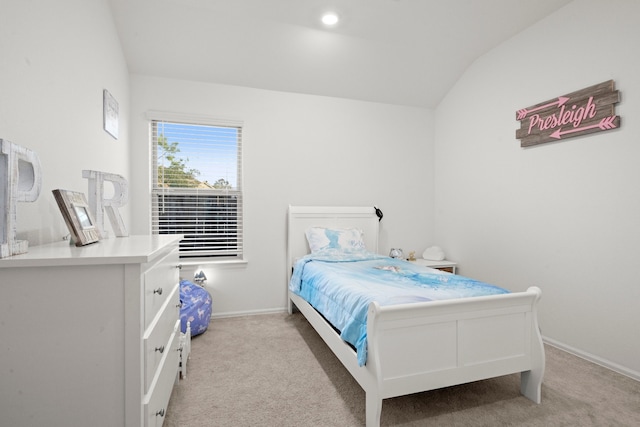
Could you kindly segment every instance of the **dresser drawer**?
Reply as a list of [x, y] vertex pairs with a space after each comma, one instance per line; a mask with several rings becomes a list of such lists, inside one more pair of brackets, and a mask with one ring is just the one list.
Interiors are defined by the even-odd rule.
[[175, 324], [174, 328], [175, 332], [171, 334], [168, 346], [163, 355], [157, 372], [151, 384], [149, 392], [145, 397], [144, 402], [144, 408], [143, 412], [145, 421], [145, 427], [161, 427], [164, 421], [168, 404], [177, 375], [179, 366], [179, 329], [180, 321], [178, 320]]
[[145, 379], [145, 385], [144, 392], [147, 392], [155, 375], [157, 369], [166, 351], [169, 351], [169, 339], [174, 330], [175, 325], [180, 316], [179, 286], [176, 284], [173, 289], [169, 294], [165, 303], [156, 317], [152, 321], [143, 336]]
[[145, 320], [144, 329], [147, 328], [167, 299], [171, 291], [179, 281], [179, 256], [176, 250], [171, 252], [147, 270], [144, 274], [144, 318]]

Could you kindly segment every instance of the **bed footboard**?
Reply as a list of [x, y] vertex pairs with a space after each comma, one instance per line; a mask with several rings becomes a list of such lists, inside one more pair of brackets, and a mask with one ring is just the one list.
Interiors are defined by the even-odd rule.
[[369, 305], [367, 330], [368, 354], [366, 366], [358, 366], [355, 351], [341, 339], [335, 331], [306, 301], [289, 291], [289, 304], [295, 304], [366, 393], [366, 427], [379, 427], [383, 399], [521, 372], [521, 393], [536, 403], [541, 402], [541, 388], [545, 367], [544, 349], [537, 321], [537, 303], [541, 296], [540, 288], [532, 287], [525, 292], [492, 296], [381, 307], [375, 302]]
[[374, 302], [369, 306], [367, 332], [368, 346], [367, 368], [373, 371], [376, 385], [369, 390], [365, 389], [367, 396], [367, 426], [379, 426], [382, 399], [402, 395], [460, 384], [520, 372], [522, 394], [536, 403], [540, 403], [545, 360], [542, 341], [538, 326], [536, 308], [542, 292], [536, 287], [531, 287], [526, 292], [492, 296], [383, 307]]

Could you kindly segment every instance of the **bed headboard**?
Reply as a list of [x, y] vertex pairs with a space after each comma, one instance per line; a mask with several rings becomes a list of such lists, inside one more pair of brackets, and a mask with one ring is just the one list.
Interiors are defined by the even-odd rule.
[[315, 206], [290, 206], [288, 210], [287, 266], [287, 279], [290, 278], [294, 261], [310, 252], [304, 231], [310, 227], [347, 228], [358, 228], [362, 230], [366, 249], [377, 254], [378, 248], [379, 220], [373, 207], [337, 207]]

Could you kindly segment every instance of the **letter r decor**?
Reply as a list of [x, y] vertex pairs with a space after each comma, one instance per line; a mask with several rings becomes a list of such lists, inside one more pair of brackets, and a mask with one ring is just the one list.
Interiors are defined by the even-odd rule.
[[516, 139], [521, 140], [521, 148], [553, 141], [558, 141], [573, 137], [614, 129], [620, 127], [620, 117], [615, 114], [615, 104], [620, 101], [619, 91], [615, 90], [615, 85], [613, 79], [605, 82], [516, 111], [516, 119], [520, 121], [520, 127], [516, 132]]

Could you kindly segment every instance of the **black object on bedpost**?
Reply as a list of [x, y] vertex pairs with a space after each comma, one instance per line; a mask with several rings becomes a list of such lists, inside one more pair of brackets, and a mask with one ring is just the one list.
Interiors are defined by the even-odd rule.
[[383, 212], [376, 206], [374, 206], [375, 212], [380, 222], [383, 217]]

